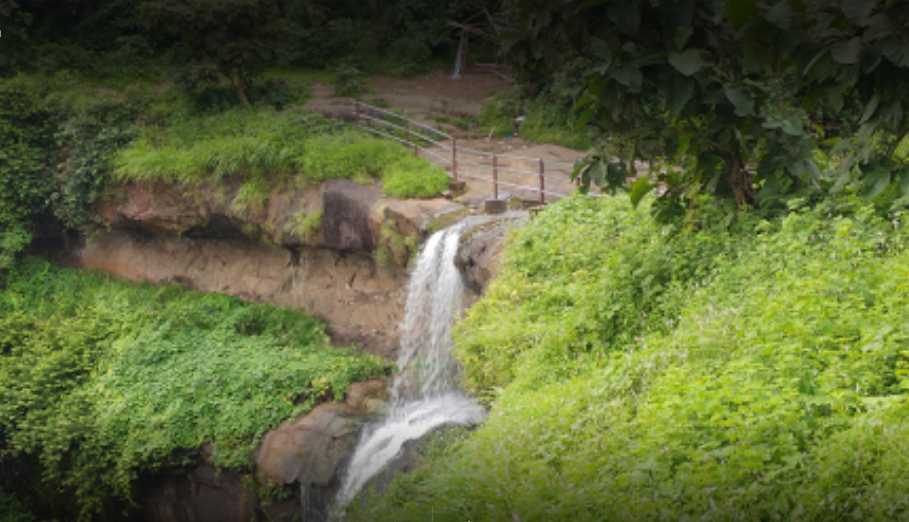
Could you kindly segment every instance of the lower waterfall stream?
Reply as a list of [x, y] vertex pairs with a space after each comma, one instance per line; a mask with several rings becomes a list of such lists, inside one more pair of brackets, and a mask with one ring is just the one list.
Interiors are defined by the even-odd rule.
[[393, 460], [408, 441], [417, 440], [443, 425], [471, 425], [480, 423], [486, 415], [484, 408], [458, 388], [458, 365], [452, 354], [451, 327], [462, 311], [464, 288], [461, 276], [454, 263], [463, 226], [459, 224], [431, 235], [421, 251], [410, 279], [400, 351], [397, 363], [400, 372], [392, 385], [389, 411], [384, 418], [365, 428], [352, 457], [337, 497], [336, 506], [342, 507], [351, 502], [364, 486]]

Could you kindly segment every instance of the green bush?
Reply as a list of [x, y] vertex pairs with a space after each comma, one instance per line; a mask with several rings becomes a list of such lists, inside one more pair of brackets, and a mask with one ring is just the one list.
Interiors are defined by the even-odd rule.
[[247, 110], [243, 109], [201, 117], [191, 117], [164, 128], [150, 128], [117, 156], [115, 177], [122, 181], [160, 181], [195, 184], [218, 181], [233, 176], [256, 180], [263, 190], [291, 177], [300, 183], [318, 183], [334, 179], [380, 179], [388, 182], [385, 192], [396, 197], [430, 197], [440, 194], [447, 186], [445, 174], [426, 161], [414, 158], [408, 150], [396, 143], [368, 136], [353, 129], [336, 129], [332, 122], [310, 113], [300, 112], [276, 112], [265, 109]]
[[[594, 136], [591, 130], [582, 125], [573, 114], [570, 104], [551, 95], [545, 95], [533, 99], [523, 100], [516, 92], [493, 97], [483, 107], [478, 117], [479, 128], [485, 133], [500, 137], [510, 136], [516, 131], [520, 137], [531, 142], [555, 144], [578, 150], [586, 150], [592, 148]], [[516, 119], [521, 116], [525, 117], [518, 127]]]
[[510, 240], [501, 276], [458, 328], [457, 346], [470, 387], [492, 402], [490, 418], [480, 429], [380, 495], [369, 496], [354, 509], [353, 520], [423, 520], [430, 511], [435, 520], [897, 520], [909, 515], [907, 459], [909, 424], [909, 263], [907, 215], [884, 221], [868, 208], [843, 216], [825, 206], [806, 211], [799, 210], [771, 223], [747, 217], [728, 231], [710, 218], [675, 233], [654, 223], [646, 208], [634, 210], [625, 198], [593, 200], [571, 199], [553, 206]]
[[335, 70], [334, 89], [335, 96], [348, 97], [358, 97], [366, 92], [365, 75], [361, 70], [352, 65], [341, 65]]
[[213, 462], [220, 467], [249, 470], [252, 453], [262, 435], [283, 421], [305, 412], [324, 399], [341, 398], [351, 382], [382, 375], [386, 366], [376, 358], [329, 347], [323, 324], [311, 318], [272, 306], [248, 304], [231, 297], [199, 294], [174, 287], [133, 286], [75, 270], [54, 268], [46, 262], [31, 260], [13, 268], [0, 298], [0, 433], [3, 439], [0, 461], [28, 456], [41, 464], [42, 480], [73, 493], [84, 519], [102, 508], [111, 497], [129, 499], [138, 474], [190, 463], [202, 444], [211, 443]]
[[35, 518], [31, 515], [19, 499], [6, 493], [0, 488], [0, 522], [34, 522]]
[[440, 167], [427, 165], [425, 161], [413, 156], [405, 156], [387, 167], [382, 177], [384, 193], [399, 198], [428, 198], [436, 196], [448, 189], [449, 177]]
[[36, 222], [48, 214], [48, 202], [53, 186], [49, 181], [53, 147], [53, 131], [52, 116], [42, 102], [44, 90], [21, 76], [10, 80], [0, 81], [0, 271], [9, 266], [14, 256], [29, 244]]

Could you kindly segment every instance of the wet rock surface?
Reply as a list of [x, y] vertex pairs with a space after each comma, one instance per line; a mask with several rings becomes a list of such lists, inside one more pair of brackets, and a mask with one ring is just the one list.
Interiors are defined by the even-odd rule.
[[525, 212], [511, 212], [497, 216], [479, 217], [471, 218], [468, 222], [467, 228], [461, 236], [458, 252], [454, 262], [461, 272], [466, 286], [477, 296], [481, 295], [489, 283], [497, 274], [501, 257], [509, 229], [520, 226], [527, 222], [530, 216]]

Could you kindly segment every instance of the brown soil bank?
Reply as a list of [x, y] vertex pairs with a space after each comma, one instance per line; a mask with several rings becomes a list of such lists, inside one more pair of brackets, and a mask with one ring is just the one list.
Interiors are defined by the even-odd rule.
[[80, 267], [106, 272], [129, 280], [155, 283], [176, 282], [201, 291], [222, 293], [301, 310], [326, 321], [336, 343], [354, 345], [392, 359], [397, 346], [407, 284], [407, 264], [428, 232], [464, 216], [466, 209], [445, 199], [399, 200], [384, 198], [379, 187], [341, 180], [306, 188], [283, 187], [274, 191], [258, 206], [236, 206], [236, 188], [183, 187], [159, 184], [131, 184], [119, 188], [97, 210], [106, 228], [88, 238], [73, 258]]

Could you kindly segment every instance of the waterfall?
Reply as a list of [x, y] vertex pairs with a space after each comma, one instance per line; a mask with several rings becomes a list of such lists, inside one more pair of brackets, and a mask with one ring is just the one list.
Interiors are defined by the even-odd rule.
[[390, 410], [385, 418], [365, 429], [355, 450], [338, 496], [337, 505], [343, 506], [350, 502], [366, 484], [397, 456], [406, 442], [419, 439], [442, 425], [470, 425], [482, 422], [486, 410], [459, 389], [457, 364], [452, 355], [451, 327], [461, 311], [464, 289], [461, 275], [454, 264], [463, 225], [459, 224], [431, 236], [420, 253], [410, 278], [398, 367], [400, 371], [392, 385]]

